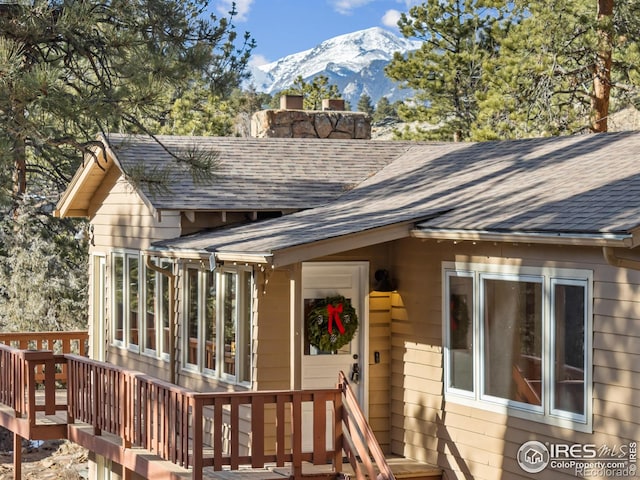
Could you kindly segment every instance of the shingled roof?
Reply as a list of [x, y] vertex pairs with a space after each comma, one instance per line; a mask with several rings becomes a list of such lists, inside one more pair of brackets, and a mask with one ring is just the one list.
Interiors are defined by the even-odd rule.
[[406, 223], [408, 232], [437, 230], [556, 235], [560, 244], [564, 235], [589, 235], [604, 238], [614, 236], [629, 239], [640, 224], [640, 133], [620, 133], [494, 142], [415, 145], [390, 164], [349, 192], [328, 205], [264, 222], [201, 233], [155, 244], [154, 249], [184, 249], [205, 252], [227, 252], [268, 255], [293, 247]]
[[181, 210], [278, 210], [311, 208], [327, 203], [378, 171], [412, 147], [410, 142], [395, 142], [351, 140], [214, 137], [158, 136], [157, 141], [147, 136], [130, 136], [110, 134], [107, 139], [108, 146], [123, 170], [129, 172], [143, 164], [145, 169], [159, 171], [175, 161], [166, 150], [177, 151], [197, 148], [201, 151], [216, 153], [219, 164], [212, 182], [196, 183], [187, 168], [173, 169], [167, 191], [153, 191], [143, 182], [138, 186], [156, 209]]

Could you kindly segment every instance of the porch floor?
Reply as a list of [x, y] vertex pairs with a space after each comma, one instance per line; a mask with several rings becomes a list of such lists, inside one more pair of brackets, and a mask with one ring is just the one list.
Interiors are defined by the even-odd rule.
[[[440, 479], [443, 471], [438, 467], [407, 458], [394, 456], [386, 456], [387, 462], [398, 480], [419, 480], [423, 479], [430, 480]], [[283, 467], [267, 466], [263, 469], [242, 469], [235, 471], [214, 471], [209, 468], [204, 468], [204, 478], [219, 480], [282, 480], [291, 476], [291, 469], [287, 466]], [[302, 469], [304, 477], [315, 478], [328, 478], [333, 474], [331, 465], [314, 465], [304, 461]], [[352, 469], [346, 460], [341, 473], [351, 478], [356, 478]]]

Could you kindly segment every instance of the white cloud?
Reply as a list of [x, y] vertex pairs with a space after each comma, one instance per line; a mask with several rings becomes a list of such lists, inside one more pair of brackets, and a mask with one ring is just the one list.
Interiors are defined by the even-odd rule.
[[249, 65], [252, 66], [257, 67], [270, 63], [270, 62], [265, 56], [257, 54], [252, 54], [249, 61]]
[[217, 9], [221, 14], [226, 15], [231, 11], [232, 5], [235, 1], [236, 7], [237, 15], [234, 17], [235, 21], [246, 21], [251, 8], [251, 6], [254, 0], [225, 0], [220, 0], [220, 4], [218, 5]]
[[350, 15], [356, 9], [367, 4], [372, 2], [374, 0], [331, 0], [330, 4], [331, 3], [336, 11], [341, 14], [346, 15]]
[[397, 28], [397, 23], [401, 16], [401, 12], [395, 9], [391, 9], [386, 11], [381, 20], [382, 24], [388, 27]]

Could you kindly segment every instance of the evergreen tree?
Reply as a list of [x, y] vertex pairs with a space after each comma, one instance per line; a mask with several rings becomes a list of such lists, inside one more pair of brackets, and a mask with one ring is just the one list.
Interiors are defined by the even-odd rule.
[[373, 115], [374, 111], [374, 107], [372, 103], [371, 97], [366, 94], [362, 94], [359, 99], [357, 106], [357, 110], [360, 112], [363, 112], [369, 115]]
[[15, 215], [5, 215], [0, 221], [0, 331], [48, 331], [86, 329], [87, 275], [87, 262], [86, 258], [87, 240], [83, 234], [84, 222], [71, 219], [61, 220], [43, 212], [43, 206], [48, 204], [48, 200], [29, 195], [21, 203]]
[[398, 115], [396, 106], [390, 103], [387, 97], [381, 97], [378, 102], [376, 106], [375, 111], [373, 115], [373, 122], [377, 123], [387, 118], [392, 118], [397, 119]]
[[608, 4], [607, 9], [595, 11], [593, 3], [585, 0], [563, 2], [545, 1], [528, 2], [526, 13], [518, 24], [513, 26], [501, 44], [500, 56], [488, 64], [486, 79], [490, 79], [487, 90], [480, 95], [480, 106], [482, 111], [474, 128], [474, 137], [478, 139], [511, 138], [568, 134], [583, 131], [606, 132], [608, 111], [630, 104], [638, 93], [640, 70], [640, 2], [632, 0], [614, 5], [612, 1], [598, 2]]
[[403, 14], [398, 24], [404, 36], [408, 38], [413, 37], [424, 40], [421, 48], [404, 56], [397, 52], [386, 69], [387, 75], [392, 79], [400, 82], [402, 87], [412, 88], [416, 93], [414, 99], [399, 109], [399, 117], [405, 121], [423, 121], [437, 126], [434, 130], [420, 131], [410, 137], [461, 140], [470, 139], [472, 126], [478, 114], [477, 94], [485, 89], [484, 73], [485, 63], [498, 52], [498, 40], [511, 21], [512, 8], [507, 1], [477, 0], [429, 0], [411, 8], [408, 14]]
[[183, 94], [193, 79], [203, 79], [215, 95], [226, 96], [244, 78], [246, 65], [253, 43], [247, 34], [238, 46], [237, 35], [229, 19], [202, 19], [208, 2], [193, 0], [178, 2], [168, 0], [116, 1], [89, 0], [80, 2], [64, 1], [19, 2], [0, 5], [0, 165], [13, 172], [12, 193], [16, 201], [26, 193], [29, 177], [40, 176], [52, 181], [59, 189], [64, 186], [80, 160], [80, 155], [94, 145], [97, 132], [111, 130], [148, 132], [147, 119], [162, 120], [173, 100]]

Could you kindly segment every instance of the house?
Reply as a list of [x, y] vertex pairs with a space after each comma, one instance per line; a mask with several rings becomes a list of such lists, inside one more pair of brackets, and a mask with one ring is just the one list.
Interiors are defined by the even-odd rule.
[[[169, 149], [191, 144], [216, 152], [220, 164], [213, 184], [194, 184], [187, 172], [173, 171], [168, 191], [151, 191], [149, 185], [130, 183], [130, 171], [137, 165], [161, 169], [173, 160], [160, 145], [147, 138], [111, 135], [103, 139], [106, 147], [82, 165], [57, 207], [59, 216], [88, 216], [91, 227], [90, 333], [93, 358], [140, 370], [199, 391], [331, 387], [340, 369], [352, 379], [358, 398], [384, 451], [440, 466], [446, 479], [531, 478], [518, 456], [522, 444], [535, 441], [549, 449], [551, 461], [535, 477], [543, 479], [575, 478], [577, 462], [610, 456], [621, 473], [635, 471], [635, 449], [640, 430], [640, 405], [636, 377], [640, 367], [640, 311], [636, 301], [640, 288], [640, 257], [634, 249], [640, 241], [640, 133], [623, 133], [482, 143], [418, 143], [298, 138], [160, 138]], [[315, 341], [317, 305], [330, 296], [339, 298], [339, 307], [355, 313], [359, 327], [342, 347], [322, 350]], [[328, 329], [350, 321], [342, 311]], [[583, 476], [599, 476], [594, 467]]]

